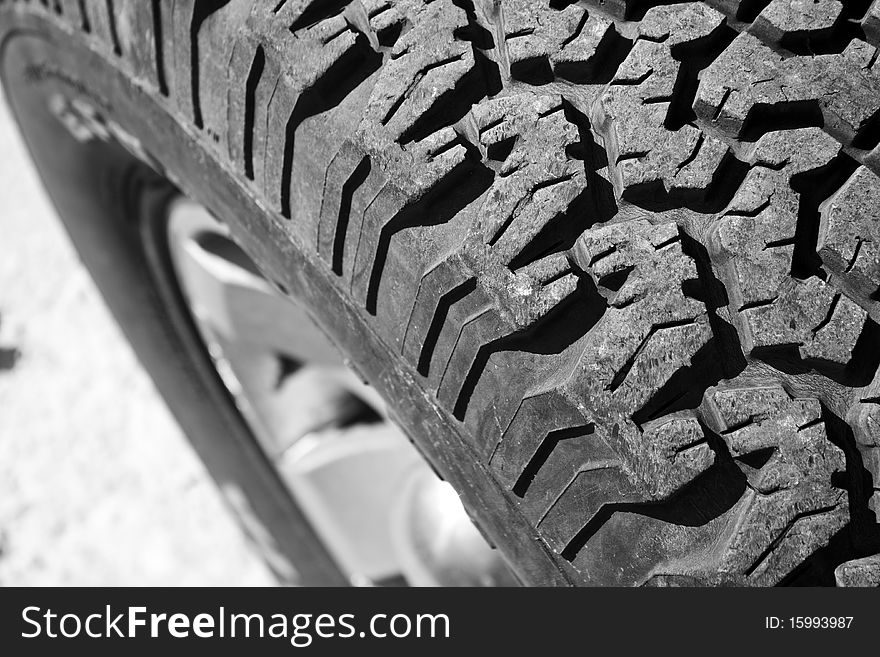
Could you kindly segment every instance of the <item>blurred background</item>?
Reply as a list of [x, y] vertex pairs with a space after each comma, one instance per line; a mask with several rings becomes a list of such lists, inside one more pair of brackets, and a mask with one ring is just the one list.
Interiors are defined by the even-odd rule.
[[272, 576], [246, 542], [205, 471], [128, 347], [72, 248], [38, 180], [3, 99], [0, 94], [0, 585], [273, 585]]

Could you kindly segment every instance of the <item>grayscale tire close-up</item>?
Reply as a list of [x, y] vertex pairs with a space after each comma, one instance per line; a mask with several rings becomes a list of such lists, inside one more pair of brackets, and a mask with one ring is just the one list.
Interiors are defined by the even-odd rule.
[[7, 102], [58, 216], [118, 324], [258, 553], [282, 584], [381, 586], [879, 586], [880, 571], [880, 0], [784, 0], [0, 0], [0, 69]]

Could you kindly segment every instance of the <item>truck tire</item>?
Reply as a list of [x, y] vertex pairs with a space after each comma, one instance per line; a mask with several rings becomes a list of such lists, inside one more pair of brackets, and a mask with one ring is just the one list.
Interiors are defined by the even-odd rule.
[[[217, 456], [209, 436], [240, 422], [204, 396], [163, 306], [137, 229], [113, 221], [105, 207], [122, 202], [125, 185], [150, 190], [153, 178], [169, 180], [225, 223], [268, 280], [305, 305], [358, 371], [385, 398], [394, 417], [441, 476], [454, 487], [475, 523], [523, 583], [541, 585], [781, 585], [879, 582], [880, 572], [880, 260], [880, 2], [853, 1], [456, 0], [177, 0], [37, 0], [0, 3], [4, 87], [49, 192], [100, 288], [165, 397], [219, 480], [238, 482], [258, 530], [314, 584], [341, 579], [254, 449]], [[114, 156], [144, 162], [142, 175], [113, 181]]]

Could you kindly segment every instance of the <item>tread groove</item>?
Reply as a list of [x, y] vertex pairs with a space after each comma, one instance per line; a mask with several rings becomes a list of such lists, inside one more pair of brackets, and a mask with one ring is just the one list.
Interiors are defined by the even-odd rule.
[[798, 279], [805, 279], [813, 275], [824, 277], [821, 258], [818, 253], [818, 243], [820, 228], [820, 205], [840, 189], [855, 172], [859, 163], [844, 154], [840, 154], [826, 166], [807, 172], [797, 174], [791, 178], [791, 188], [800, 195], [792, 259], [791, 276]]
[[333, 244], [331, 267], [334, 273], [342, 276], [345, 241], [347, 235], [352, 201], [355, 192], [365, 182], [371, 171], [371, 163], [369, 157], [364, 157], [343, 185], [340, 197], [340, 203]]
[[86, 4], [86, 0], [77, 0], [79, 7], [80, 14], [81, 18], [81, 23], [80, 27], [86, 34], [91, 33], [91, 24], [88, 11]]
[[245, 174], [248, 179], [254, 181], [253, 145], [255, 128], [255, 106], [257, 86], [260, 82], [265, 64], [265, 57], [263, 45], [258, 45], [246, 82], [244, 129], [244, 140]]
[[166, 74], [165, 57], [163, 33], [161, 0], [151, 0], [152, 8], [152, 12], [154, 44], [156, 63], [156, 74], [159, 87], [159, 93], [163, 96], [168, 97], [169, 93]]
[[194, 124], [199, 130], [204, 127], [201, 105], [200, 88], [200, 66], [198, 36], [202, 24], [207, 18], [227, 4], [231, 0], [195, 0], [189, 30], [189, 45], [190, 59], [189, 63], [190, 73], [190, 89]]
[[116, 18], [116, 12], [114, 6], [115, 0], [106, 0], [106, 9], [108, 17], [108, 23], [114, 54], [118, 56], [122, 56], [122, 49], [117, 31]]
[[430, 368], [434, 350], [441, 332], [446, 322], [451, 306], [473, 292], [476, 288], [476, 279], [472, 278], [445, 294], [440, 298], [423, 342], [418, 361], [417, 370], [424, 378], [430, 374]]
[[584, 436], [594, 433], [595, 425], [589, 424], [581, 426], [557, 430], [549, 433], [541, 442], [537, 450], [529, 460], [513, 487], [512, 491], [517, 497], [524, 498], [533, 480], [559, 442]]

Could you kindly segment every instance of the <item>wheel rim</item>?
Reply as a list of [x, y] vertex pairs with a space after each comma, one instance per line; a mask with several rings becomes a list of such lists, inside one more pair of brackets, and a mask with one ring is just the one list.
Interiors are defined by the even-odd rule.
[[388, 420], [384, 403], [374, 389], [356, 378], [328, 337], [303, 308], [270, 284], [225, 228], [201, 205], [180, 196], [169, 204], [166, 232], [172, 269], [200, 337], [219, 376], [249, 428], [319, 536], [353, 585], [407, 584], [412, 585], [510, 585], [516, 582], [496, 551], [491, 549], [470, 521], [454, 490], [439, 479], [402, 432]]

